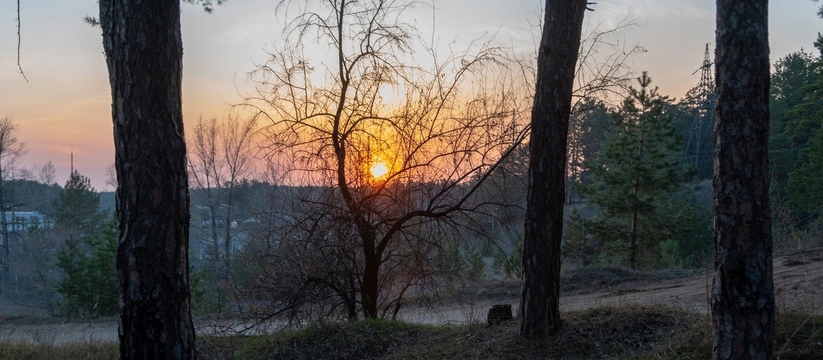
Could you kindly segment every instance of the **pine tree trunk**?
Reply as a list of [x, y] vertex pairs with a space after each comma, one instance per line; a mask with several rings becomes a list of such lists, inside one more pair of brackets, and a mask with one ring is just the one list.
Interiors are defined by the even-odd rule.
[[769, 54], [767, 24], [768, 0], [735, 1], [731, 0], [717, 0], [717, 35], [716, 44], [717, 97], [715, 130], [716, 142], [714, 169], [714, 214], [716, 249], [714, 282], [711, 299], [714, 344], [713, 353], [715, 359], [771, 359], [774, 334], [774, 292], [772, 266], [772, 244], [770, 220], [768, 162], [769, 102]]
[[189, 201], [184, 136], [181, 105], [182, 47], [180, 24], [180, 0], [126, 1], [100, 0], [100, 20], [112, 94], [112, 108], [118, 184], [117, 201], [120, 234], [118, 240], [117, 263], [120, 292], [120, 350], [122, 359], [195, 359], [195, 336], [191, 320], [188, 281], [188, 261]]
[[524, 229], [525, 233], [522, 259], [523, 269], [519, 332], [521, 337], [534, 338], [545, 338], [560, 327], [559, 305], [560, 242], [562, 234], [566, 171], [567, 141], [574, 77], [580, 42], [583, 16], [586, 8], [586, 0], [547, 0], [544, 27], [538, 55], [538, 70], [535, 97], [532, 112], [530, 145], [529, 186]]

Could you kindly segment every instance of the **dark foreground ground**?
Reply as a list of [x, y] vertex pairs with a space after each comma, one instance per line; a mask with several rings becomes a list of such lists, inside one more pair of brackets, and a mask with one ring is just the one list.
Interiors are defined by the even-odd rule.
[[[497, 359], [709, 359], [711, 350], [710, 323], [706, 315], [660, 306], [625, 305], [617, 307], [607, 306], [565, 313], [563, 331], [546, 341], [523, 340], [517, 337], [515, 321], [492, 327], [481, 323], [456, 326], [436, 326], [384, 321], [365, 321], [341, 324], [317, 324], [304, 329], [263, 336], [208, 337], [199, 339], [198, 350], [200, 359]], [[776, 359], [823, 359], [823, 316], [797, 313], [783, 313], [778, 315], [777, 338], [775, 345]], [[0, 343], [0, 359], [117, 359], [117, 349], [115, 344], [79, 343], [58, 346]]]
[[[529, 341], [518, 338], [515, 321], [492, 327], [485, 324], [485, 311], [493, 304], [508, 303], [516, 306], [519, 285], [517, 281], [491, 283], [456, 293], [435, 305], [438, 318], [432, 321], [423, 315], [432, 313], [433, 309], [418, 306], [419, 314], [411, 310], [405, 318], [417, 323], [365, 321], [341, 324], [316, 324], [304, 329], [259, 336], [198, 336], [199, 359], [605, 359], [710, 359], [711, 339], [707, 297], [712, 282], [708, 271], [672, 271], [645, 273], [618, 268], [582, 268], [567, 273], [562, 286], [561, 306], [564, 322], [562, 330], [547, 341]], [[775, 359], [823, 359], [823, 249], [818, 248], [774, 258], [775, 284], [778, 313]], [[39, 323], [0, 314], [0, 359], [117, 359], [116, 321], [112, 319], [95, 322], [66, 323], [49, 320]]]

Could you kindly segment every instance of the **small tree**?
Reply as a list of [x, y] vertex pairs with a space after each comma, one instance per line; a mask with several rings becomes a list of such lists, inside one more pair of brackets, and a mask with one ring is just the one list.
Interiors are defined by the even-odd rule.
[[662, 205], [673, 191], [688, 179], [690, 174], [682, 160], [680, 153], [682, 143], [676, 135], [670, 117], [666, 115], [665, 110], [670, 101], [667, 97], [659, 95], [656, 88], [650, 88], [651, 78], [645, 72], [637, 79], [641, 88], [631, 88], [628, 96], [623, 102], [619, 110], [612, 115], [612, 132], [604, 152], [596, 160], [588, 162], [586, 167], [590, 174], [591, 183], [580, 186], [583, 193], [602, 211], [591, 223], [599, 239], [606, 241], [621, 252], [628, 252], [629, 263], [632, 269], [636, 268], [638, 249], [648, 247], [654, 247], [657, 242], [670, 236], [667, 230], [675, 219], [659, 211]]
[[[279, 221], [289, 224], [276, 251], [292, 262], [289, 289], [333, 295], [335, 302], [321, 312], [334, 314], [340, 308], [350, 319], [360, 315], [369, 318], [396, 316], [410, 291], [418, 291], [439, 273], [434, 267], [437, 252], [449, 248], [448, 242], [456, 240], [476, 206], [468, 203], [481, 181], [522, 138], [522, 116], [528, 96], [523, 77], [511, 72], [501, 50], [484, 44], [473, 50], [442, 58], [431, 48], [427, 53], [414, 51], [420, 42], [411, 24], [403, 21], [403, 13], [413, 2], [371, 0], [322, 2], [322, 6], [308, 6], [291, 24], [281, 52], [272, 55], [270, 62], [251, 75], [259, 82], [258, 94], [249, 97], [245, 105], [257, 110], [259, 119], [266, 122], [264, 146], [272, 167], [280, 166], [283, 181], [312, 186], [290, 197], [301, 201]], [[318, 40], [333, 47], [333, 60], [319, 64], [305, 57], [305, 48]], [[434, 67], [427, 68], [419, 58], [429, 56]], [[288, 207], [282, 203], [273, 213]]]

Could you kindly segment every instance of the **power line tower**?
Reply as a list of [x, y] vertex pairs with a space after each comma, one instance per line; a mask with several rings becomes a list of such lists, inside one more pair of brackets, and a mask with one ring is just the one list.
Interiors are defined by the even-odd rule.
[[716, 98], [715, 85], [712, 73], [712, 64], [709, 52], [709, 44], [707, 43], [705, 48], [704, 59], [701, 67], [696, 71], [701, 71], [701, 76], [699, 84], [686, 93], [686, 101], [691, 105], [693, 120], [690, 133], [686, 143], [685, 152], [686, 161], [694, 167], [697, 178], [706, 178], [711, 177], [714, 145], [713, 139], [714, 111]]

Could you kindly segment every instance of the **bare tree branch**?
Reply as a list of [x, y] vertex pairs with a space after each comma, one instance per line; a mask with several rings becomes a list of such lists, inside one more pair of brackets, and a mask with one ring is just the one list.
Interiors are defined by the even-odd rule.
[[17, 0], [17, 20], [16, 18], [17, 24], [17, 64], [20, 74], [26, 82], [29, 82], [22, 68], [20, 58], [21, 60], [21, 25], [20, 4], [20, 0]]

